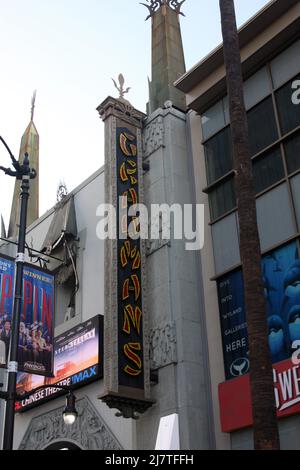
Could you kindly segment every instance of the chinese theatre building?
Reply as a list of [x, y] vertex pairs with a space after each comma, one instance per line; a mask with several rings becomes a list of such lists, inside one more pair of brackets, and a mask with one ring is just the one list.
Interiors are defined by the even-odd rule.
[[[300, 117], [299, 91], [300, 65], [300, 0], [276, 0], [271, 2], [244, 26], [239, 31], [244, 79], [244, 92], [248, 118], [256, 195], [263, 271], [268, 312], [269, 341], [274, 367], [274, 385], [282, 449], [299, 449], [300, 375], [299, 366], [291, 361], [293, 341], [300, 339], [299, 321], [300, 301], [299, 279], [300, 271]], [[247, 327], [244, 304], [242, 267], [240, 257], [237, 205], [233, 182], [234, 177], [226, 80], [222, 45], [177, 81], [176, 87], [186, 94], [188, 110], [187, 118], [191, 141], [197, 202], [206, 205], [205, 246], [201, 253], [201, 267], [204, 295], [204, 304], [209, 352], [209, 362], [216, 442], [219, 449], [252, 449], [252, 419], [250, 395]]]
[[[244, 304], [242, 268], [240, 260], [236, 199], [234, 194], [229, 115], [222, 47], [218, 48], [190, 71], [186, 71], [180, 23], [184, 2], [173, 0], [147, 1], [148, 19], [152, 29], [152, 76], [146, 113], [134, 108], [123, 75], [118, 77], [118, 97], [100, 97], [97, 112], [104, 124], [105, 142], [105, 165], [69, 194], [62, 187], [55, 207], [39, 218], [38, 213], [39, 180], [34, 183], [27, 236], [27, 248], [19, 345], [19, 369], [14, 448], [27, 450], [64, 449], [100, 450], [169, 449], [175, 450], [252, 448], [247, 326]], [[296, 432], [300, 424], [300, 373], [291, 361], [291, 342], [300, 338], [299, 320], [300, 314], [300, 190], [300, 107], [293, 98], [294, 86], [300, 75], [300, 0], [274, 0], [240, 30], [247, 110], [249, 118], [266, 297], [268, 305], [270, 347], [273, 355], [275, 387], [283, 448], [300, 448]], [[2, 232], [0, 248], [0, 347], [0, 362], [4, 362], [9, 341], [16, 248], [13, 244], [17, 235], [18, 194], [15, 190], [8, 238]], [[153, 216], [152, 208], [156, 205], [166, 208], [186, 207], [197, 204], [205, 206], [205, 242], [202, 251], [187, 249], [187, 240], [173, 235], [161, 210]], [[21, 154], [27, 149], [33, 165], [39, 166], [39, 140], [32, 113], [31, 122], [22, 139]], [[65, 396], [59, 385], [74, 390], [78, 415], [71, 427], [64, 423]], [[0, 382], [6, 383], [6, 371], [0, 368]], [[139, 203], [144, 214], [134, 212]], [[4, 421], [1, 403], [0, 420]], [[138, 237], [145, 232], [149, 237]]]
[[[118, 98], [107, 97], [97, 109], [105, 128], [105, 166], [68, 195], [62, 187], [56, 206], [40, 218], [33, 210], [27, 233], [27, 285], [25, 281], [19, 344], [20, 358], [17, 392], [22, 399], [17, 403], [14, 448], [27, 450], [60, 449], [106, 450], [111, 449], [155, 449], [163, 418], [168, 420], [167, 446], [176, 449], [214, 448], [214, 437], [205, 320], [199, 253], [186, 250], [185, 240], [176, 240], [173, 236], [143, 239], [133, 237], [141, 230], [140, 223], [129, 211], [140, 202], [148, 209], [153, 204], [175, 205], [193, 204], [192, 163], [188, 141], [185, 95], [172, 84], [186, 72], [180, 26], [181, 2], [162, 0], [147, 4], [148, 16], [152, 26], [152, 77], [147, 114], [135, 109], [127, 99], [123, 75], [119, 75]], [[2, 333], [9, 335], [9, 313], [12, 305], [15, 247], [13, 243], [18, 232], [17, 222], [11, 222], [8, 241], [1, 243], [0, 272], [3, 290], [0, 316]], [[58, 386], [73, 387], [76, 398], [77, 419], [72, 426], [66, 426], [62, 416], [66, 400]], [[107, 230], [115, 235], [104, 240], [99, 237], [103, 204], [116, 211], [118, 219]], [[29, 155], [34, 154], [38, 165], [38, 136], [35, 140], [25, 139]], [[11, 220], [17, 220], [18, 199], [15, 192]], [[164, 221], [158, 216], [157, 224], [159, 234], [163, 229]], [[38, 197], [38, 184], [33, 196], [36, 204]], [[0, 371], [5, 385], [6, 372]], [[33, 153], [32, 142], [36, 145]]]

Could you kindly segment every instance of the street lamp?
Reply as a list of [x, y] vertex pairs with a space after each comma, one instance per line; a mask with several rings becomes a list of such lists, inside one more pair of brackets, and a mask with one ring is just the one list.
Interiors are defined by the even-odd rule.
[[74, 424], [78, 416], [78, 415], [75, 404], [76, 402], [76, 398], [72, 392], [71, 392], [67, 395], [66, 400], [66, 405], [65, 409], [63, 413], [63, 417], [64, 421], [67, 426], [70, 426]]
[[13, 446], [14, 425], [15, 415], [16, 385], [18, 369], [18, 356], [19, 328], [21, 308], [22, 294], [23, 273], [25, 258], [25, 252], [27, 216], [27, 212], [30, 184], [30, 180], [36, 178], [37, 174], [35, 170], [30, 168], [29, 157], [28, 153], [25, 153], [23, 164], [21, 164], [16, 160], [4, 139], [0, 135], [0, 140], [8, 152], [12, 161], [13, 169], [7, 168], [0, 166], [0, 170], [4, 171], [6, 175], [14, 177], [21, 182], [21, 201], [18, 246], [18, 250], [16, 258], [16, 277], [12, 325], [8, 364], [7, 363], [8, 377], [8, 385], [6, 395], [5, 427], [4, 431], [3, 450], [12, 450]]

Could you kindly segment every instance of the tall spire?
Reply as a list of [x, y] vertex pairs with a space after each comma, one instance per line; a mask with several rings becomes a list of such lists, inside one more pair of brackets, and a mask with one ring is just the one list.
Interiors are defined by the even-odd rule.
[[1, 233], [1, 238], [6, 238], [6, 232], [4, 220], [2, 214], [1, 217], [1, 228], [0, 235]]
[[[31, 107], [30, 122], [23, 135], [21, 141], [19, 157], [19, 162], [22, 163], [26, 152], [29, 156], [30, 166], [37, 171], [37, 175], [36, 179], [32, 180], [30, 186], [30, 195], [28, 203], [27, 222], [27, 226], [30, 226], [39, 216], [39, 136], [37, 130], [33, 121], [34, 115], [36, 95], [36, 90], [32, 96]], [[21, 182], [16, 180], [14, 191], [8, 233], [8, 237], [17, 237], [18, 233], [18, 229], [20, 209], [20, 198]]]
[[175, 107], [185, 110], [186, 106], [185, 95], [174, 87], [174, 82], [186, 72], [182, 38], [179, 16], [184, 15], [181, 11], [181, 7], [185, 0], [147, 0], [148, 4], [143, 3], [147, 8], [149, 12], [147, 19], [151, 18], [152, 22], [152, 80], [149, 85], [150, 93], [150, 99], [148, 112], [151, 113], [160, 107], [163, 107], [166, 101], [171, 101]]

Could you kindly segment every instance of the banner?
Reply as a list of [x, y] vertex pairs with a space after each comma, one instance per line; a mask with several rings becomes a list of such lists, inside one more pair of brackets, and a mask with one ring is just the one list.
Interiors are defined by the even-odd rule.
[[[54, 386], [56, 385], [71, 386], [75, 388], [82, 387], [91, 382], [99, 379], [103, 377], [103, 316], [97, 316], [57, 337], [54, 342], [54, 378], [43, 378], [39, 376], [24, 373], [18, 374], [17, 387], [17, 392], [20, 396], [25, 393], [33, 391], [32, 395], [29, 398], [17, 403], [16, 411], [25, 411], [43, 403], [60, 395], [63, 393]], [[43, 385], [48, 385], [50, 387], [35, 393], [34, 390]]]
[[14, 293], [15, 271], [15, 263], [13, 259], [1, 255], [0, 260], [0, 340], [2, 343], [3, 357], [0, 357], [0, 367], [5, 367], [8, 359], [9, 347], [11, 335], [11, 322], [13, 309]]
[[[263, 257], [262, 262], [262, 267], [268, 318], [269, 334], [268, 338], [272, 357], [273, 365], [291, 357], [293, 341], [300, 340], [300, 262], [298, 254], [297, 243], [293, 242]], [[242, 271], [235, 271], [218, 281], [218, 289], [224, 356], [226, 379], [231, 379], [246, 374], [249, 370], [248, 339], [245, 307], [244, 302], [244, 289]]]
[[[22, 300], [19, 333], [18, 366], [20, 371], [31, 372], [45, 376], [53, 376], [53, 347], [54, 325], [54, 275], [46, 270], [28, 264], [24, 264]], [[0, 339], [5, 345], [6, 353], [5, 362], [7, 362], [9, 350], [13, 309], [15, 274], [15, 265], [14, 260], [1, 256], [0, 261]], [[6, 363], [1, 365], [6, 368]]]
[[[227, 381], [219, 386], [219, 396], [221, 424], [222, 432], [228, 433], [253, 426], [252, 407], [250, 384], [250, 376], [248, 374], [242, 377]], [[300, 413], [300, 366], [296, 365], [290, 360], [279, 363], [274, 366], [274, 391], [278, 418], [283, 418]]]
[[236, 271], [222, 279], [218, 284], [219, 306], [220, 310], [224, 360], [226, 379], [231, 379], [238, 376], [243, 375], [249, 371], [248, 346], [248, 336], [245, 309], [243, 287], [243, 279], [241, 271]]

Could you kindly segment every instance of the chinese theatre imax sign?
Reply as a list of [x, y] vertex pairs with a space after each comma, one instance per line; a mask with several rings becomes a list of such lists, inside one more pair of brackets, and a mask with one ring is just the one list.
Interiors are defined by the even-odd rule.
[[[42, 377], [38, 375], [19, 372], [17, 382], [17, 393], [20, 398], [26, 393], [31, 393], [31, 395], [25, 399], [18, 401], [16, 405], [16, 411], [21, 412], [26, 411], [65, 393], [55, 387], [58, 385], [69, 387], [76, 389], [84, 386], [103, 377], [103, 316], [97, 316], [73, 328], [54, 339], [54, 373], [53, 377], [49, 378]], [[38, 390], [39, 387], [49, 385], [49, 387], [42, 390]]]
[[105, 258], [106, 270], [105, 289], [106, 295], [105, 306], [104, 365], [105, 395], [101, 398], [110, 407], [118, 409], [123, 417], [132, 418], [137, 413], [143, 413], [151, 406], [150, 395], [150, 373], [147, 334], [147, 321], [145, 297], [145, 241], [140, 239], [140, 228], [139, 219], [133, 209], [143, 201], [142, 158], [141, 131], [144, 115], [131, 107], [130, 103], [123, 98], [117, 99], [109, 98], [97, 109], [105, 123], [106, 155], [105, 183], [106, 195], [106, 203], [112, 205], [118, 214], [117, 226], [115, 231], [116, 237], [106, 240]]

